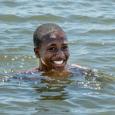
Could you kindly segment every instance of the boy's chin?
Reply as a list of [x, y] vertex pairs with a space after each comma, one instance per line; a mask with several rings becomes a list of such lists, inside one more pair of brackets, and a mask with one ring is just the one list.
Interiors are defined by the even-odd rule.
[[69, 77], [72, 75], [70, 71], [66, 70], [62, 69], [64, 70], [56, 69], [55, 70], [53, 69], [50, 71], [42, 73], [43, 76], [47, 76], [53, 78], [61, 78], [61, 79]]
[[54, 71], [61, 72], [65, 70], [65, 66], [63, 67], [56, 67], [53, 69], [51, 70]]

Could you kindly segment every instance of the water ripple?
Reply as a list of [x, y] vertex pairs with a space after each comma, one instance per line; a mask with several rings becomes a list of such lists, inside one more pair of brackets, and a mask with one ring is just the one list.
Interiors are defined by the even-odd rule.
[[[0, 39], [0, 78], [4, 77], [5, 79], [0, 85], [0, 114], [6, 115], [11, 114], [11, 115], [18, 114], [30, 115], [31, 114], [35, 115], [42, 114], [46, 115], [57, 114], [61, 115], [66, 114], [70, 115], [72, 114], [99, 115], [103, 114], [110, 115], [115, 115], [115, 92], [114, 94], [115, 88], [114, 82], [115, 72], [115, 10], [115, 0], [68, 0], [64, 1], [60, 0], [43, 0], [39, 1], [35, 0], [0, 0]], [[55, 84], [49, 83], [48, 87], [45, 87], [44, 81], [40, 82], [35, 82], [35, 86], [34, 88], [26, 81], [22, 82], [13, 80], [8, 81], [9, 73], [16, 72], [22, 70], [27, 70], [34, 67], [38, 66], [34, 54], [32, 41], [32, 37], [33, 33], [37, 26], [41, 24], [47, 22], [51, 22], [58, 23], [62, 27], [63, 27], [68, 36], [71, 56], [69, 61], [72, 63], [78, 63], [81, 65], [91, 67], [101, 71], [99, 75], [103, 78], [98, 79], [99, 83], [78, 82], [78, 88], [76, 83], [73, 87], [68, 83], [65, 85], [59, 83]], [[27, 77], [34, 77], [33, 73], [32, 76], [27, 75]], [[108, 73], [107, 75], [104, 73]]]
[[42, 15], [38, 15], [34, 16], [36, 15], [32, 16], [24, 17], [8, 14], [6, 15], [0, 15], [0, 20], [4, 22], [17, 22], [30, 21], [64, 21], [64, 17], [60, 16], [56, 16], [51, 14]]

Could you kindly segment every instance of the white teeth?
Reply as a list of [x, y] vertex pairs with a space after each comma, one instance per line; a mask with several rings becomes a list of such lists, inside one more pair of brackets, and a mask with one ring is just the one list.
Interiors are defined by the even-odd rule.
[[62, 61], [54, 61], [55, 64], [62, 64], [63, 63], [63, 59]]

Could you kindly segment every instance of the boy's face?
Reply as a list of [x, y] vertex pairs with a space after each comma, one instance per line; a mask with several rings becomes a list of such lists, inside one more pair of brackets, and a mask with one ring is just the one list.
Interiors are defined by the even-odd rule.
[[53, 70], [60, 71], [64, 70], [66, 64], [69, 57], [69, 53], [68, 48], [67, 40], [65, 35], [64, 32], [60, 31], [61, 32], [57, 31], [55, 31], [53, 32], [48, 35], [44, 36], [44, 37], [42, 41], [41, 46], [38, 50], [36, 47], [35, 52], [35, 53], [40, 59], [40, 61], [41, 65], [39, 65], [43, 68], [46, 68], [46, 70]]

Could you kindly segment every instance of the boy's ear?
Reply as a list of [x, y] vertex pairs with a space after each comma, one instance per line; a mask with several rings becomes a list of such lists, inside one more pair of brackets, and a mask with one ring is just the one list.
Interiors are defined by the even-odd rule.
[[40, 48], [34, 48], [34, 52], [37, 58], [40, 58], [39, 49]]

